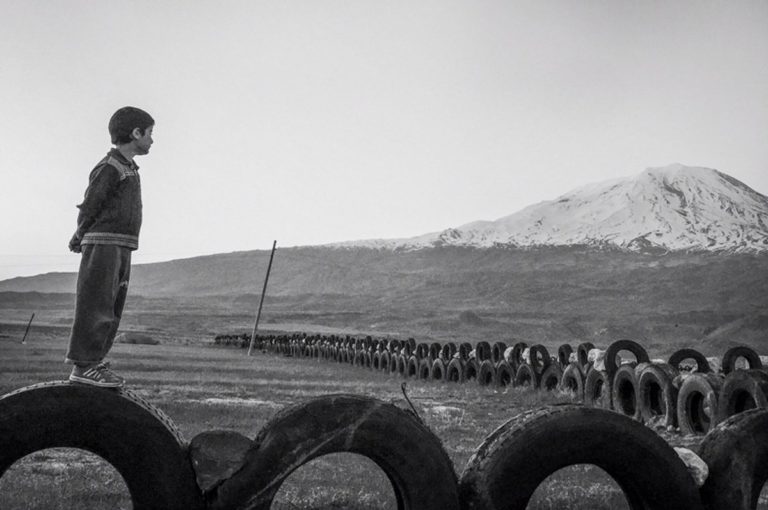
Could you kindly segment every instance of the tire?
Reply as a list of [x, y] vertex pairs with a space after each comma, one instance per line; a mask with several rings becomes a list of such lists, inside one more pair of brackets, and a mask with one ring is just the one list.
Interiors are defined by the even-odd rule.
[[452, 342], [447, 342], [449, 343], [444, 344], [441, 350], [441, 355], [444, 360], [446, 364], [450, 362], [456, 352], [457, 352], [457, 348], [456, 344]]
[[446, 365], [442, 359], [436, 359], [432, 364], [430, 370], [429, 380], [434, 381], [444, 381], [445, 379]]
[[499, 388], [503, 388], [512, 385], [514, 378], [515, 374], [507, 361], [502, 360], [496, 363], [495, 368], [495, 372], [494, 383], [495, 387]]
[[583, 374], [587, 374], [589, 370], [590, 364], [588, 359], [589, 351], [596, 347], [590, 342], [583, 342], [577, 346], [577, 357]]
[[479, 367], [477, 379], [479, 386], [488, 386], [494, 384], [495, 380], [495, 367], [490, 359], [485, 359], [487, 360], [482, 361]]
[[515, 376], [513, 385], [516, 387], [530, 387], [531, 389], [535, 389], [539, 387], [540, 376], [536, 372], [531, 365], [524, 363], [519, 366]]
[[676, 410], [678, 395], [678, 390], [673, 383], [674, 379], [679, 373], [672, 365], [665, 363], [647, 365], [639, 374], [637, 386], [638, 400], [642, 419], [647, 424], [658, 424], [664, 427], [677, 427], [677, 414]]
[[432, 359], [426, 358], [419, 361], [419, 366], [418, 379], [424, 381], [428, 381], [430, 378], [432, 363], [431, 364]]
[[403, 378], [407, 378], [407, 368], [408, 362], [406, 356], [401, 354], [397, 357], [396, 370], [396, 374]]
[[697, 367], [695, 372], [702, 373], [707, 373], [711, 372], [711, 368], [705, 356], [700, 352], [694, 349], [686, 348], [674, 352], [669, 358], [668, 363], [670, 366], [679, 372], [681, 370], [680, 365], [681, 362], [687, 360], [692, 360], [696, 362]]
[[632, 340], [623, 339], [615, 341], [608, 346], [605, 355], [605, 371], [607, 372], [609, 380], [612, 381], [619, 366], [616, 362], [616, 358], [620, 351], [630, 351], [635, 357], [637, 363], [646, 363], [650, 361], [646, 350], [639, 344]]
[[389, 372], [391, 359], [391, 355], [388, 351], [384, 351], [380, 354], [379, 363], [379, 370], [385, 372]]
[[382, 354], [381, 352], [377, 351], [373, 353], [371, 366], [372, 370], [376, 371], [380, 370], [380, 362]]
[[43, 383], [23, 388], [0, 397], [0, 476], [19, 459], [36, 451], [57, 447], [77, 448], [94, 453], [112, 465], [124, 479], [131, 497], [133, 508], [137, 510], [188, 509], [203, 510], [205, 506], [188, 456], [186, 443], [176, 427], [166, 415], [129, 390], [111, 390], [60, 381]]
[[514, 345], [512, 350], [511, 357], [513, 361], [510, 365], [518, 367], [523, 364], [524, 361], [522, 356], [524, 351], [529, 347], [525, 342], [519, 342]]
[[446, 374], [445, 378], [447, 382], [461, 383], [465, 382], [465, 376], [464, 363], [460, 358], [455, 358], [450, 361], [447, 366], [446, 370]]
[[480, 364], [484, 361], [490, 360], [492, 356], [492, 351], [491, 347], [489, 343], [485, 341], [481, 341], [477, 343], [475, 348], [476, 352], [476, 358]]
[[542, 373], [539, 386], [542, 390], [551, 391], [557, 390], [559, 388], [563, 375], [563, 371], [559, 364], [551, 363], [543, 373]]
[[719, 396], [717, 422], [723, 421], [733, 415], [755, 408], [768, 408], [768, 374], [761, 370], [734, 370], [725, 377]]
[[568, 343], [558, 346], [558, 359], [561, 369], [565, 369], [570, 363], [570, 357], [573, 352], [573, 348]]
[[722, 368], [724, 374], [728, 374], [736, 369], [736, 363], [739, 358], [745, 358], [749, 366], [749, 369], [762, 369], [762, 363], [758, 354], [752, 349], [746, 346], [736, 346], [727, 350], [723, 357]]
[[536, 373], [540, 377], [551, 363], [551, 358], [546, 347], [540, 344], [537, 344], [530, 347], [530, 358], [529, 363], [530, 365]]
[[406, 375], [407, 378], [418, 378], [419, 374], [419, 362], [416, 356], [411, 356], [408, 360]]
[[430, 349], [429, 344], [423, 343], [419, 343], [416, 348], [416, 355], [417, 359], [421, 360], [429, 356], [429, 351]]
[[597, 370], [593, 368], [589, 370], [585, 379], [584, 406], [602, 408], [607, 410], [612, 409], [611, 396], [611, 383], [605, 371]]
[[708, 510], [754, 510], [757, 506], [761, 490], [768, 476], [768, 413], [765, 409], [753, 409], [731, 416], [712, 430], [703, 440], [699, 449], [699, 455], [707, 464], [709, 471], [708, 476], [700, 491], [702, 498], [706, 503]]
[[476, 359], [471, 359], [465, 362], [464, 369], [464, 377], [466, 382], [473, 381], [477, 381], [479, 373], [479, 365]]
[[[349, 452], [366, 456], [377, 464], [385, 473], [392, 484], [398, 504], [398, 509], [455, 510], [459, 507], [456, 475], [451, 461], [438, 438], [412, 414], [393, 405], [373, 398], [351, 395], [330, 395], [313, 399], [282, 410], [263, 427], [253, 441], [257, 446], [248, 452], [245, 463], [241, 469], [218, 487], [209, 504], [211, 510], [237, 509], [268, 510], [281, 485], [294, 470], [316, 458], [332, 453]], [[429, 469], [424, 469], [424, 460], [429, 458]]]
[[495, 342], [492, 347], [491, 358], [494, 363], [497, 363], [504, 360], [504, 353], [507, 348], [507, 344], [503, 342]]
[[612, 382], [611, 389], [612, 393], [611, 398], [613, 405], [613, 410], [620, 414], [637, 421], [641, 421], [641, 415], [637, 387], [637, 381], [636, 368], [644, 368], [647, 364], [638, 365], [633, 362], [620, 366], [617, 371]]
[[469, 361], [469, 355], [473, 348], [472, 344], [467, 342], [462, 342], [459, 346], [458, 350], [460, 359], [464, 361]]
[[439, 357], [442, 350], [442, 346], [439, 342], [434, 342], [429, 345], [429, 349], [428, 356], [432, 358], [432, 359], [436, 359]]
[[361, 350], [356, 353], [354, 360], [354, 364], [357, 366], [365, 366], [365, 354], [367, 354], [363, 351]]
[[673, 509], [700, 510], [702, 507], [698, 491], [684, 464], [673, 449], [658, 435], [637, 422], [606, 410], [573, 405], [561, 405], [526, 412], [505, 423], [488, 436], [469, 460], [462, 474], [460, 484], [460, 497], [466, 510], [524, 510], [539, 485], [553, 473], [565, 467], [578, 464], [590, 464], [598, 466], [614, 478], [624, 493], [631, 509]]
[[707, 433], [717, 422], [718, 398], [724, 380], [713, 374], [701, 374], [693, 373], [686, 377], [680, 387], [676, 409], [678, 422], [681, 433], [687, 435], [702, 435]]
[[577, 398], [583, 400], [584, 398], [584, 394], [585, 380], [578, 363], [572, 362], [564, 369], [560, 384], [560, 391], [570, 391], [574, 393]]
[[365, 355], [364, 360], [364, 364], [363, 366], [368, 369], [372, 369], [373, 368], [372, 359], [373, 357], [370, 352], [366, 352]]

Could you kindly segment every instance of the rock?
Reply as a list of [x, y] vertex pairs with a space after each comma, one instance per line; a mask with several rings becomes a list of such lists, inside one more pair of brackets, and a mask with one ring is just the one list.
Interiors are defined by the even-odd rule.
[[224, 481], [228, 479], [243, 466], [247, 453], [254, 444], [250, 439], [238, 433], [231, 431], [215, 430], [201, 433], [193, 438], [189, 446], [189, 454], [199, 487], [203, 493], [208, 493]]
[[707, 464], [697, 455], [689, 449], [680, 447], [674, 447], [674, 450], [685, 464], [694, 481], [698, 487], [702, 487], [707, 479], [709, 472]]
[[159, 344], [159, 341], [147, 335], [139, 333], [129, 332], [120, 333], [120, 334], [115, 337], [115, 343], [131, 344], [154, 345]]
[[588, 362], [592, 363], [593, 368], [597, 370], [604, 371], [605, 369], [605, 350], [595, 348], [588, 351]]

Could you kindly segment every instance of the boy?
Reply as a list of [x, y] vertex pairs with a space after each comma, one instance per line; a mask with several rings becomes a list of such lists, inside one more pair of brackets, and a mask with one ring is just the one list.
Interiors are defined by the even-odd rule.
[[123, 386], [124, 379], [111, 371], [104, 359], [111, 348], [117, 331], [126, 297], [130, 270], [131, 251], [138, 248], [138, 238], [142, 217], [141, 191], [138, 167], [133, 160], [135, 156], [147, 154], [153, 142], [152, 135], [154, 120], [147, 112], [133, 107], [125, 107], [116, 111], [110, 119], [108, 127], [114, 147], [96, 166], [90, 174], [89, 183], [77, 218], [77, 229], [69, 243], [70, 251], [82, 254], [78, 277], [75, 314], [66, 361], [75, 364], [68, 380], [100, 387], [113, 388]]

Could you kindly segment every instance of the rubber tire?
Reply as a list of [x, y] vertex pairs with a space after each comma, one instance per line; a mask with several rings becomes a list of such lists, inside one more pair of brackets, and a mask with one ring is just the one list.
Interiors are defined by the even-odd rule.
[[578, 399], [583, 400], [584, 396], [585, 383], [585, 379], [579, 364], [575, 362], [571, 362], [565, 369], [561, 378], [560, 387], [560, 391], [572, 391]]
[[432, 362], [431, 358], [426, 358], [419, 361], [419, 366], [418, 379], [424, 381], [430, 380], [430, 376], [431, 372]]
[[640, 411], [644, 423], [649, 424], [655, 421], [657, 417], [662, 416], [661, 424], [665, 427], [677, 427], [677, 415], [676, 408], [678, 396], [678, 390], [673, 383], [674, 379], [679, 373], [672, 365], [665, 363], [647, 365], [639, 374], [637, 388]]
[[609, 380], [612, 381], [619, 367], [616, 362], [616, 357], [620, 351], [628, 351], [632, 352], [636, 359], [636, 363], [646, 363], [650, 361], [647, 351], [638, 343], [632, 340], [624, 339], [615, 341], [608, 346], [605, 353], [605, 370], [608, 375]]
[[495, 364], [503, 360], [504, 360], [504, 353], [507, 348], [507, 344], [503, 342], [495, 342], [492, 347], [491, 359]]
[[523, 353], [528, 347], [527, 343], [523, 342], [519, 342], [514, 345], [512, 350], [511, 357], [513, 361], [512, 366], [517, 368], [524, 363], [522, 356]]
[[434, 342], [429, 345], [429, 349], [428, 356], [433, 359], [437, 359], [440, 355], [442, 350], [442, 344], [441, 344], [437, 342]]
[[384, 351], [380, 354], [379, 363], [379, 369], [380, 371], [388, 373], [390, 370], [391, 355], [388, 351]]
[[448, 364], [446, 368], [445, 378], [446, 382], [461, 383], [465, 382], [465, 366], [463, 361], [458, 358], [454, 358]]
[[444, 360], [446, 364], [452, 360], [454, 355], [458, 350], [456, 344], [452, 342], [447, 342], [449, 343], [444, 344], [441, 350], [441, 355]]
[[0, 476], [18, 460], [34, 452], [49, 448], [62, 447], [82, 449], [96, 454], [114, 467], [126, 482], [134, 510], [190, 509], [201, 510], [205, 507], [187, 452], [187, 444], [176, 427], [166, 415], [129, 390], [105, 389], [62, 381], [36, 384], [17, 390], [0, 397]]
[[475, 348], [476, 354], [475, 356], [479, 363], [482, 363], [483, 361], [490, 360], [492, 356], [492, 350], [490, 344], [486, 341], [481, 341], [477, 343]]
[[416, 348], [416, 357], [420, 360], [425, 358], [429, 356], [429, 351], [430, 349], [429, 344], [423, 343], [419, 343]]
[[560, 386], [563, 375], [563, 369], [556, 363], [551, 363], [541, 375], [539, 386], [540, 389], [547, 391], [556, 391]]
[[406, 357], [403, 353], [397, 356], [397, 361], [395, 365], [396, 369], [394, 373], [403, 378], [407, 378], [407, 368], [408, 362]]
[[573, 352], [571, 345], [566, 343], [559, 346], [558, 349], [558, 359], [561, 369], [565, 369], [570, 363], [570, 356]]
[[755, 408], [768, 408], [768, 373], [761, 370], [734, 370], [726, 376], [719, 396], [717, 422], [721, 422], [733, 415]]
[[514, 379], [513, 387], [530, 387], [531, 389], [535, 389], [539, 388], [540, 376], [533, 368], [532, 366], [526, 363], [524, 363], [519, 366]]
[[732, 416], [717, 426], [705, 436], [700, 446], [698, 455], [707, 463], [709, 474], [700, 492], [708, 510], [754, 510], [757, 506], [761, 490], [768, 477], [768, 409], [753, 409]]
[[480, 367], [476, 359], [470, 359], [465, 362], [464, 368], [464, 380], [467, 382], [472, 381], [476, 381], [478, 377]]
[[418, 378], [419, 372], [419, 362], [416, 356], [411, 356], [408, 360], [406, 375], [405, 377], [410, 378]]
[[752, 348], [745, 346], [736, 346], [727, 350], [723, 357], [722, 366], [723, 373], [727, 375], [735, 369], [735, 365], [738, 358], [742, 357], [746, 359], [749, 365], [749, 369], [762, 369], [762, 363], [758, 354]]
[[[539, 377], [540, 377], [551, 363], [551, 358], [546, 347], [540, 344], [536, 344], [530, 347], [529, 355], [530, 357], [529, 364]], [[538, 358], [540, 354], [541, 359]]]
[[430, 368], [429, 381], [437, 381], [441, 382], [445, 381], [446, 371], [446, 366], [445, 362], [441, 359], [435, 359]]
[[375, 353], [374, 351], [372, 358], [371, 369], [375, 371], [379, 371], [380, 369], [380, 362], [382, 354], [381, 352], [377, 351]]
[[586, 375], [589, 370], [590, 364], [588, 359], [589, 351], [595, 348], [594, 344], [590, 342], [581, 342], [577, 347], [577, 354], [578, 362], [582, 370], [582, 373]]
[[495, 367], [490, 359], [485, 359], [487, 360], [482, 361], [479, 368], [477, 379], [479, 386], [487, 386], [491, 385], [495, 383]]
[[[685, 435], [700, 435], [705, 434], [716, 425], [718, 408], [719, 394], [724, 380], [715, 374], [701, 374], [693, 373], [686, 377], [679, 389], [676, 411], [680, 432]], [[708, 418], [704, 405], [709, 406], [710, 412]]]
[[460, 495], [465, 510], [524, 510], [537, 487], [553, 473], [565, 467], [578, 464], [590, 464], [598, 466], [614, 478], [623, 491], [631, 509], [677, 509], [698, 510], [703, 508], [695, 485], [684, 464], [673, 449], [658, 435], [637, 422], [610, 411], [574, 405], [559, 405], [526, 412], [508, 421], [487, 437], [470, 459], [461, 476]]
[[512, 385], [516, 374], [513, 371], [510, 365], [503, 359], [495, 364], [494, 386], [497, 388], [504, 388]]
[[697, 365], [696, 372], [701, 373], [708, 373], [712, 371], [708, 361], [702, 353], [695, 349], [688, 348], [684, 348], [674, 352], [669, 358], [668, 364], [672, 366], [675, 370], [680, 371], [680, 363], [685, 360], [690, 359], [695, 361]]
[[636, 370], [641, 369], [648, 365], [647, 363], [638, 365], [634, 362], [630, 362], [619, 367], [615, 375], [611, 385], [611, 400], [613, 404], [613, 410], [618, 413], [639, 422], [642, 418], [639, 398]]
[[[220, 485], [209, 501], [209, 510], [235, 509], [268, 510], [281, 485], [294, 470], [316, 458], [333, 453], [350, 452], [368, 457], [382, 469], [392, 484], [399, 510], [455, 510], [459, 508], [457, 479], [452, 463], [439, 438], [412, 413], [380, 400], [362, 396], [340, 394], [320, 397], [291, 406], [277, 413], [260, 431], [254, 440], [256, 446], [247, 453], [244, 465], [238, 472]], [[424, 468], [425, 459], [429, 460], [429, 469]]]
[[602, 408], [607, 410], [612, 409], [612, 398], [611, 383], [605, 371], [597, 370], [592, 367], [586, 375], [585, 382], [584, 406]]
[[472, 344], [467, 342], [462, 342], [459, 346], [458, 350], [460, 358], [464, 361], [469, 361], [469, 355], [473, 348]]

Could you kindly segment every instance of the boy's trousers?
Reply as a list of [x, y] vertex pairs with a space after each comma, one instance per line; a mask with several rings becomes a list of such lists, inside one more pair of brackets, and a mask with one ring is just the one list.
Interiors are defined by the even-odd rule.
[[82, 257], [78, 275], [75, 314], [66, 361], [79, 364], [92, 364], [102, 361], [111, 348], [118, 328], [126, 298], [130, 272], [131, 250], [125, 247], [110, 245], [89, 245], [82, 246]]

